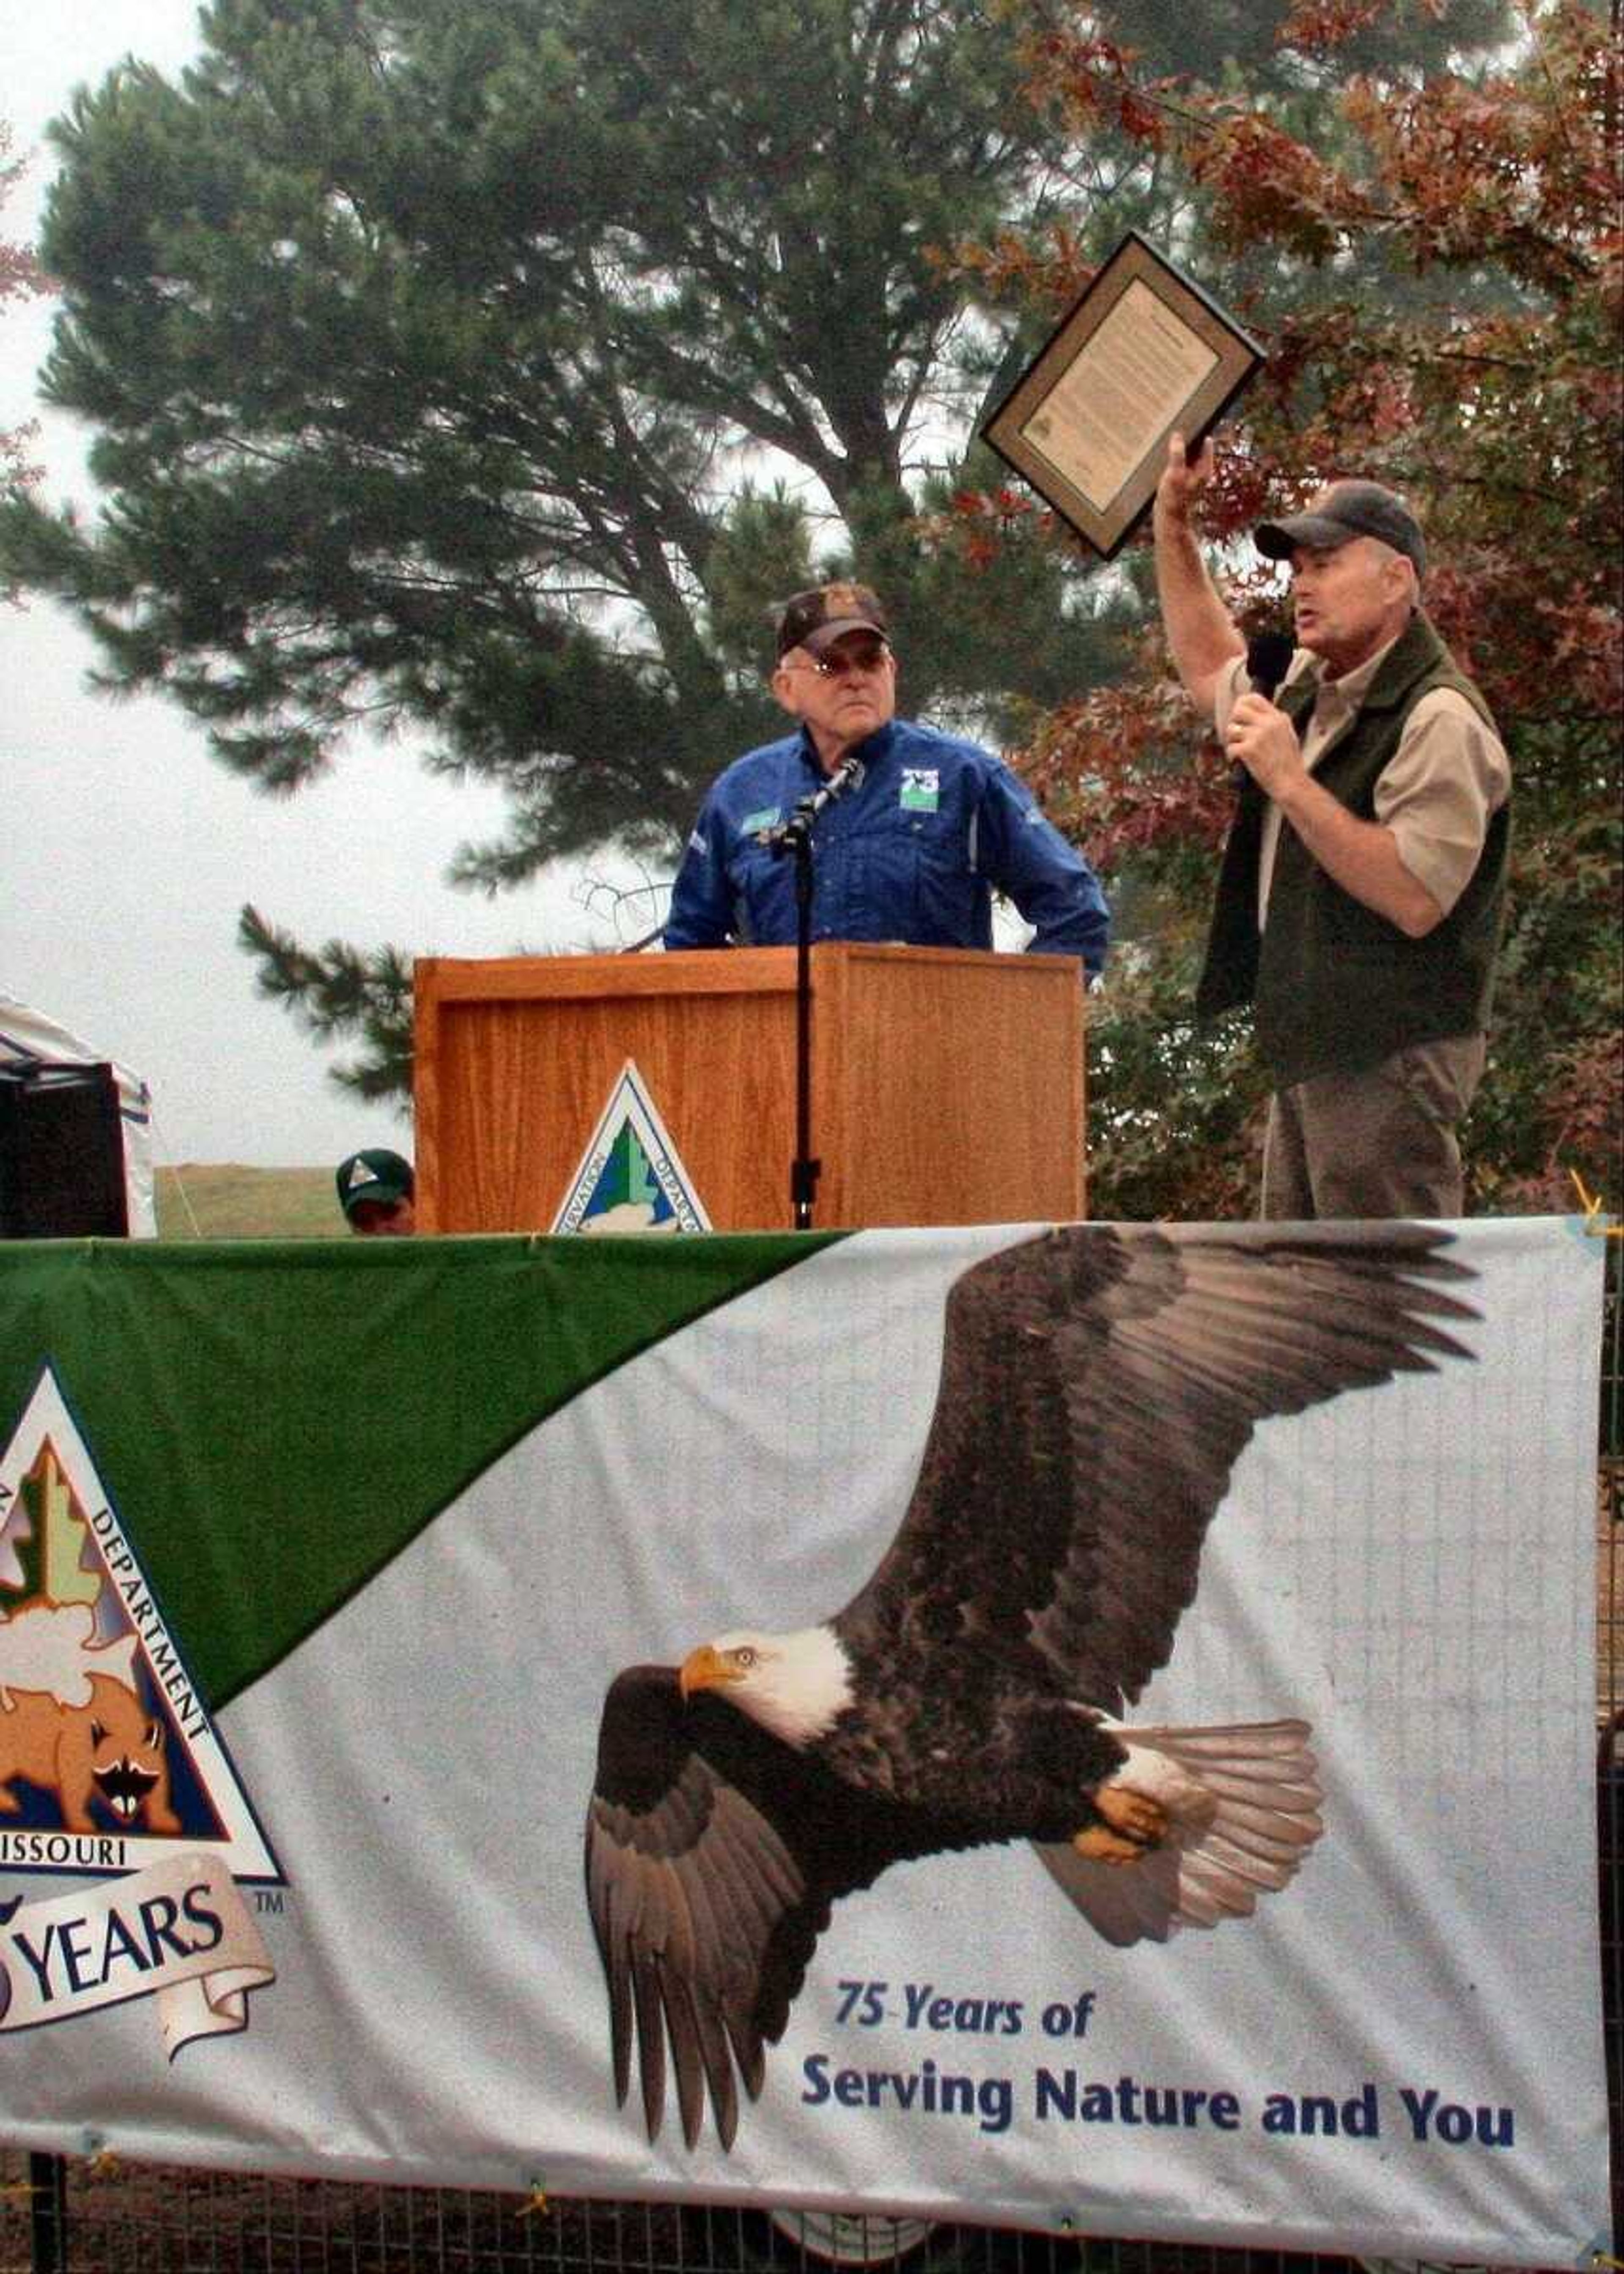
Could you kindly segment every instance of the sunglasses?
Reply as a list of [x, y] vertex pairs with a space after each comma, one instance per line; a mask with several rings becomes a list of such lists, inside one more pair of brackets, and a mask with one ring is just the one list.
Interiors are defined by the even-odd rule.
[[884, 641], [874, 640], [847, 648], [834, 648], [823, 656], [799, 662], [794, 667], [811, 671], [825, 681], [838, 681], [849, 676], [872, 674], [882, 668], [891, 651]]

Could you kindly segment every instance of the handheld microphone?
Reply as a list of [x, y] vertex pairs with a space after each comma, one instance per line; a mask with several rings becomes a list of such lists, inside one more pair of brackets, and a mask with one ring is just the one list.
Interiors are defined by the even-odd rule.
[[[1246, 644], [1246, 669], [1252, 689], [1271, 702], [1289, 667], [1295, 646], [1292, 636], [1279, 630], [1269, 630], [1253, 636]], [[1240, 791], [1251, 778], [1245, 766], [1237, 764], [1231, 768], [1234, 787]]]
[[1246, 644], [1246, 668], [1252, 689], [1271, 702], [1289, 667], [1296, 644], [1290, 634], [1272, 629], [1254, 636]]

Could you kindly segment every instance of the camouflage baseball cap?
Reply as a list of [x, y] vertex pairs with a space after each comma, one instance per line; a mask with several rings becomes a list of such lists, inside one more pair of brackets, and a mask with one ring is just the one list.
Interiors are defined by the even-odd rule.
[[797, 593], [785, 605], [778, 624], [777, 647], [779, 657], [798, 646], [816, 656], [834, 641], [853, 631], [866, 630], [883, 639], [890, 636], [883, 608], [871, 588], [853, 582], [837, 582]]

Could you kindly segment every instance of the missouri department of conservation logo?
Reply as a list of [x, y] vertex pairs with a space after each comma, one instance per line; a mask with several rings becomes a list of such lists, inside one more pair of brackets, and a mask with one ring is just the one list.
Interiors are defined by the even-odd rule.
[[45, 1368], [0, 1459], [0, 1871], [106, 1881], [107, 1885], [32, 1905], [0, 1903], [0, 2034], [75, 2016], [91, 2008], [154, 1994], [169, 2052], [194, 2037], [245, 2027], [245, 1993], [274, 1976], [235, 1882], [283, 1883], [279, 1865], [149, 1586], [139, 1556], [101, 1481], [53, 1372]]
[[939, 768], [905, 767], [902, 772], [898, 798], [899, 806], [903, 810], [929, 812], [937, 811], [939, 798]]
[[664, 1232], [710, 1230], [710, 1223], [633, 1059], [626, 1060], [551, 1226], [553, 1233]]

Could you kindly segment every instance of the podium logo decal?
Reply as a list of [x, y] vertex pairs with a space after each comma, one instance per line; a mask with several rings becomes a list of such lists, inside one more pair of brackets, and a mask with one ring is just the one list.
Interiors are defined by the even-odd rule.
[[551, 1228], [554, 1233], [665, 1232], [710, 1230], [710, 1221], [633, 1060], [628, 1059], [622, 1068]]

